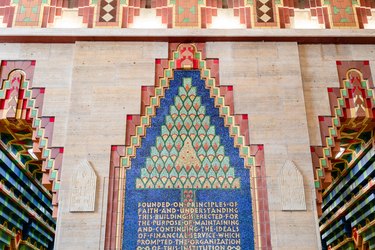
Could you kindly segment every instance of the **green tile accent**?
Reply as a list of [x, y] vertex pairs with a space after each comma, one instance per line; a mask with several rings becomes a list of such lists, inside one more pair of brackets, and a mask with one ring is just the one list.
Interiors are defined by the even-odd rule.
[[182, 14], [184, 12], [184, 8], [180, 6], [178, 8], [178, 14]]
[[137, 134], [139, 135], [143, 133], [143, 128], [141, 127], [137, 127]]
[[170, 68], [175, 68], [175, 63], [176, 62], [172, 61], [170, 63]]
[[243, 137], [241, 136], [240, 135], [237, 139], [237, 143], [241, 145], [243, 144]]
[[204, 64], [205, 66], [204, 61], [202, 61], [198, 64], [200, 64], [200, 68], [204, 68]]
[[249, 157], [247, 163], [248, 161], [248, 165], [254, 165], [253, 157]]
[[339, 102], [340, 106], [344, 106], [344, 100], [343, 99], [339, 99]]
[[208, 81], [208, 85], [211, 86], [215, 85], [214, 84], [214, 80], [213, 79], [209, 79]]
[[43, 157], [45, 158], [49, 157], [50, 150], [49, 149], [45, 149], [43, 152]]
[[181, 21], [184, 23], [189, 23], [190, 21], [190, 19], [189, 18], [185, 18]]
[[166, 75], [168, 78], [171, 77], [171, 71], [170, 70], [166, 70]]
[[132, 144], [137, 144], [138, 141], [137, 136], [133, 136], [132, 139]]
[[242, 151], [243, 155], [248, 155], [249, 154], [248, 149], [248, 147], [242, 147]]
[[33, 109], [31, 112], [31, 116], [35, 118], [37, 115], [37, 110]]
[[40, 119], [34, 119], [34, 125], [35, 127], [39, 127], [40, 123]]
[[179, 57], [179, 52], [174, 52], [173, 56], [174, 54], [174, 59], [178, 59]]
[[127, 153], [128, 155], [132, 155], [133, 150], [131, 149], [133, 148], [129, 147], [127, 149]]
[[336, 109], [336, 113], [338, 116], [342, 116], [342, 112], [341, 109]]
[[162, 92], [160, 88], [156, 88], [156, 95], [161, 95]]
[[229, 124], [233, 124], [233, 120], [234, 120], [232, 116], [229, 116], [227, 117], [227, 121]]
[[204, 70], [204, 76], [208, 77], [209, 75], [209, 71], [208, 70]]
[[232, 127], [232, 132], [233, 134], [237, 134], [238, 132], [238, 128], [236, 127]]
[[349, 81], [345, 81], [345, 85], [348, 89], [351, 85]]
[[28, 81], [24, 81], [22, 85], [23, 88], [27, 88], [28, 86], [29, 81], [28, 83]]
[[351, 7], [349, 6], [345, 8], [345, 12], [348, 14], [352, 14], [353, 12]]
[[56, 177], [57, 171], [52, 171], [51, 176], [52, 179], [55, 179]]
[[323, 176], [323, 171], [321, 169], [318, 169], [317, 173], [318, 171], [318, 176], [321, 177]]
[[330, 131], [332, 136], [336, 136], [336, 130], [335, 129], [331, 129]]
[[331, 146], [332, 146], [333, 142], [331, 138], [328, 138], [327, 141], [328, 145]]
[[333, 121], [335, 126], [338, 126], [339, 124], [339, 122], [337, 118], [334, 118]]
[[121, 157], [121, 161], [123, 166], [127, 166], [128, 164], [128, 158], [123, 157], [122, 159]]
[[196, 14], [196, 10], [195, 6], [192, 6], [189, 11], [190, 11], [190, 14], [191, 12], [194, 16]]
[[148, 122], [148, 121], [147, 117], [142, 117], [141, 120], [142, 118], [141, 122], [142, 120], [142, 124], [147, 124]]
[[151, 103], [152, 105], [156, 105], [157, 103], [157, 98], [156, 97], [152, 97], [151, 99]]
[[29, 107], [33, 107], [34, 101], [32, 100], [28, 100], [28, 102], [27, 106]]
[[22, 4], [19, 8], [19, 12], [20, 14], [24, 14], [26, 11], [26, 7], [23, 5]]
[[361, 81], [361, 84], [362, 88], [366, 88], [367, 86], [367, 82], [365, 81]]
[[344, 90], [342, 90], [342, 94], [345, 98], [347, 96], [347, 92], [344, 88]]
[[10, 87], [10, 83], [11, 82], [7, 81], [5, 83], [5, 88], [9, 88]]
[[327, 166], [327, 163], [325, 159], [321, 159], [321, 164], [324, 168], [325, 167]]
[[333, 6], [333, 10], [335, 15], [339, 14], [340, 13], [340, 9], [335, 6]]
[[318, 181], [314, 181], [315, 187], [315, 188], [319, 189], [317, 188], [320, 188], [320, 182]]
[[341, 18], [340, 21], [340, 23], [347, 23], [350, 21], [346, 18]]
[[146, 109], [146, 113], [147, 115], [151, 115], [152, 113], [152, 108], [151, 107], [147, 107]]
[[328, 149], [324, 149], [324, 155], [326, 156], [330, 156], [330, 150]]
[[372, 90], [367, 90], [367, 94], [370, 98], [371, 96], [372, 98], [373, 94]]
[[32, 7], [31, 11], [32, 9], [32, 13], [37, 14], [39, 10], [39, 6], [35, 5], [37, 6]]
[[229, 113], [229, 108], [227, 107], [222, 107], [222, 111], [224, 115], [225, 114], [228, 115]]
[[219, 97], [218, 99], [218, 103], [222, 105], [223, 103], [224, 105], [224, 98], [223, 97]]
[[161, 81], [161, 86], [166, 86], [166, 81], [167, 80], [163, 79]]
[[49, 159], [51, 160], [48, 160], [47, 166], [49, 169], [52, 168], [53, 164], [53, 160]]

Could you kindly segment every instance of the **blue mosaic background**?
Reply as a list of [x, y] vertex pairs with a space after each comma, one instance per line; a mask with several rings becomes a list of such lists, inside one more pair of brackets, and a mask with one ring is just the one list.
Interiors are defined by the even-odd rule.
[[176, 70], [174, 73], [174, 80], [170, 80], [170, 88], [165, 91], [165, 98], [161, 99], [160, 107], [156, 111], [156, 116], [152, 118], [151, 127], [147, 128], [146, 137], [142, 138], [141, 147], [137, 149], [136, 156], [132, 161], [132, 166], [127, 172], [124, 219], [123, 249], [136, 249], [138, 233], [138, 202], [180, 202], [182, 189], [150, 189], [142, 190], [136, 189], [135, 180], [141, 176], [140, 170], [145, 166], [146, 157], [149, 157], [151, 147], [156, 145], [156, 138], [161, 135], [161, 126], [165, 124], [165, 118], [169, 113], [169, 107], [174, 104], [174, 98], [178, 93], [178, 88], [182, 86], [183, 78], [192, 78], [192, 85], [197, 87], [197, 95], [201, 96], [202, 104], [206, 109], [206, 115], [210, 116], [212, 126], [215, 126], [216, 134], [220, 136], [221, 143], [224, 147], [226, 155], [230, 157], [230, 164], [235, 170], [235, 176], [240, 177], [241, 183], [241, 189], [211, 189], [203, 190], [201, 189], [196, 191], [196, 202], [238, 202], [241, 242], [241, 249], [247, 250], [254, 249], [254, 239], [250, 185], [250, 171], [244, 167], [244, 160], [240, 158], [238, 148], [234, 148], [234, 140], [230, 137], [228, 128], [224, 126], [224, 120], [219, 115], [219, 110], [214, 105], [214, 99], [210, 97], [209, 90], [205, 88], [205, 83], [200, 77], [200, 71], [196, 70]]

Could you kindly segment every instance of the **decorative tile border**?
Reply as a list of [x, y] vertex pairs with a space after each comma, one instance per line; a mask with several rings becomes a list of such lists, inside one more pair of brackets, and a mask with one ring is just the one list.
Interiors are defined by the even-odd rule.
[[[51, 147], [52, 135], [53, 131], [54, 117], [46, 117], [42, 116], [43, 97], [45, 88], [31, 88], [35, 65], [36, 61], [1, 61], [1, 81], [2, 85], [0, 91], [0, 119], [9, 120], [14, 119], [24, 121], [32, 126], [33, 132], [32, 136], [33, 142], [33, 152], [38, 158], [43, 159], [42, 170], [43, 174], [42, 183], [46, 188], [52, 192], [53, 217], [57, 218], [58, 200], [58, 193], [60, 186], [60, 179], [62, 160], [62, 156], [64, 151], [62, 147]], [[20, 89], [19, 93], [16, 89]], [[17, 100], [17, 102], [12, 101]]]
[[220, 116], [224, 118], [225, 126], [228, 127], [236, 146], [240, 150], [240, 154], [244, 161], [247, 168], [252, 168], [251, 177], [253, 204], [255, 240], [257, 249], [271, 249], [269, 216], [268, 213], [268, 203], [264, 162], [264, 155], [263, 146], [259, 145], [249, 145], [248, 126], [248, 119], [247, 115], [233, 115], [233, 87], [229, 86], [219, 86], [219, 80], [218, 59], [205, 59], [205, 48], [204, 44], [177, 44], [171, 43], [169, 51], [169, 60], [165, 59], [157, 59], [155, 66], [155, 87], [146, 86], [142, 87], [141, 115], [127, 115], [126, 140], [125, 146], [113, 146], [111, 152], [111, 160], [107, 217], [106, 238], [105, 249], [118, 249], [122, 244], [124, 193], [124, 184], [126, 181], [126, 169], [130, 167], [131, 161], [135, 156], [136, 149], [140, 146], [141, 138], [145, 136], [146, 128], [151, 125], [150, 122], [165, 93], [166, 88], [168, 88], [169, 80], [173, 79], [173, 73], [175, 69], [200, 69], [202, 78], [206, 80], [206, 88], [210, 90], [211, 97], [215, 99], [215, 105], [220, 109]]
[[[87, 28], [100, 27], [116, 27], [126, 28], [131, 27], [135, 17], [140, 15], [141, 9], [150, 8], [156, 10], [156, 16], [161, 16], [163, 24], [167, 24], [167, 28], [207, 28], [212, 22], [212, 17], [217, 16], [218, 10], [223, 8], [233, 10], [233, 17], [238, 17], [241, 24], [245, 24], [245, 28], [289, 28], [296, 9], [310, 10], [312, 16], [317, 18], [319, 23], [327, 29], [334, 28], [356, 28], [363, 29], [372, 15], [371, 11], [375, 9], [375, 4], [370, 1], [359, 1], [345, 0], [339, 1], [307, 0], [303, 2], [288, 0], [229, 0], [224, 2], [216, 0], [199, 1], [173, 0], [152, 0], [149, 5], [146, 0], [81, 0], [74, 3], [73, 8], [78, 8], [78, 15], [83, 17], [83, 24], [87, 24]], [[0, 16], [3, 16], [3, 23], [8, 27], [46, 27], [53, 25], [56, 16], [61, 16], [63, 10], [71, 7], [66, 0], [57, 1], [37, 0], [21, 0], [15, 1], [5, 0], [0, 2]]]
[[[320, 220], [320, 230], [322, 234], [323, 243], [328, 249], [359, 248], [370, 242], [371, 227], [369, 225], [374, 223], [370, 216], [365, 222], [363, 217], [369, 210], [363, 208], [366, 206], [372, 209], [373, 197], [370, 190], [374, 188], [373, 170], [372, 166], [374, 158], [373, 150], [375, 121], [375, 93], [368, 61], [336, 61], [340, 83], [340, 88], [328, 88], [329, 97], [332, 116], [319, 116], [320, 128], [323, 146], [311, 146], [311, 152], [314, 169], [315, 184], [317, 197], [317, 209]], [[352, 232], [347, 231], [350, 226]]]

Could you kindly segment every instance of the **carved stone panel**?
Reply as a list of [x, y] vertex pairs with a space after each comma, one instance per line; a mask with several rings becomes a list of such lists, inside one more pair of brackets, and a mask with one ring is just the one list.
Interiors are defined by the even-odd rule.
[[293, 162], [288, 160], [284, 165], [281, 170], [279, 179], [280, 185], [282, 204], [282, 210], [285, 211], [306, 210], [305, 194], [304, 190], [303, 177], [297, 167]]
[[72, 183], [70, 205], [70, 212], [93, 212], [95, 208], [96, 185], [97, 177], [94, 170], [91, 165], [87, 160], [83, 160], [79, 165], [76, 170], [72, 178]]

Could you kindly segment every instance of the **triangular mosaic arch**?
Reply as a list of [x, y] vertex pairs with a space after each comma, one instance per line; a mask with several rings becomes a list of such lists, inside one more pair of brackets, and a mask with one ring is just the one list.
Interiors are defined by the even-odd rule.
[[[159, 197], [172, 197], [173, 202], [180, 202], [184, 208], [189, 208], [197, 201], [206, 201], [210, 200], [226, 202], [245, 191], [249, 194], [238, 200], [241, 208], [240, 218], [243, 244], [242, 249], [252, 249], [256, 248], [271, 249], [269, 227], [268, 206], [266, 194], [265, 173], [263, 163], [263, 146], [249, 146], [247, 115], [233, 115], [233, 88], [229, 86], [220, 86], [218, 75], [218, 59], [204, 60], [204, 44], [170, 44], [170, 60], [156, 60], [156, 68], [155, 87], [142, 87], [142, 97], [141, 116], [131, 114], [127, 118], [126, 146], [112, 146], [112, 153], [107, 218], [106, 249], [136, 247], [138, 234], [130, 235], [137, 227], [137, 208], [128, 204], [144, 201], [157, 201]], [[251, 196], [262, 203], [251, 203]], [[184, 237], [184, 245], [189, 244], [189, 237]], [[254, 167], [250, 178], [249, 167]], [[223, 195], [223, 190], [231, 191]], [[184, 221], [191, 224], [192, 220]], [[122, 225], [126, 221], [124, 230]], [[250, 179], [252, 188], [250, 192]], [[237, 188], [239, 193], [234, 193]], [[152, 194], [146, 191], [152, 190]]]

